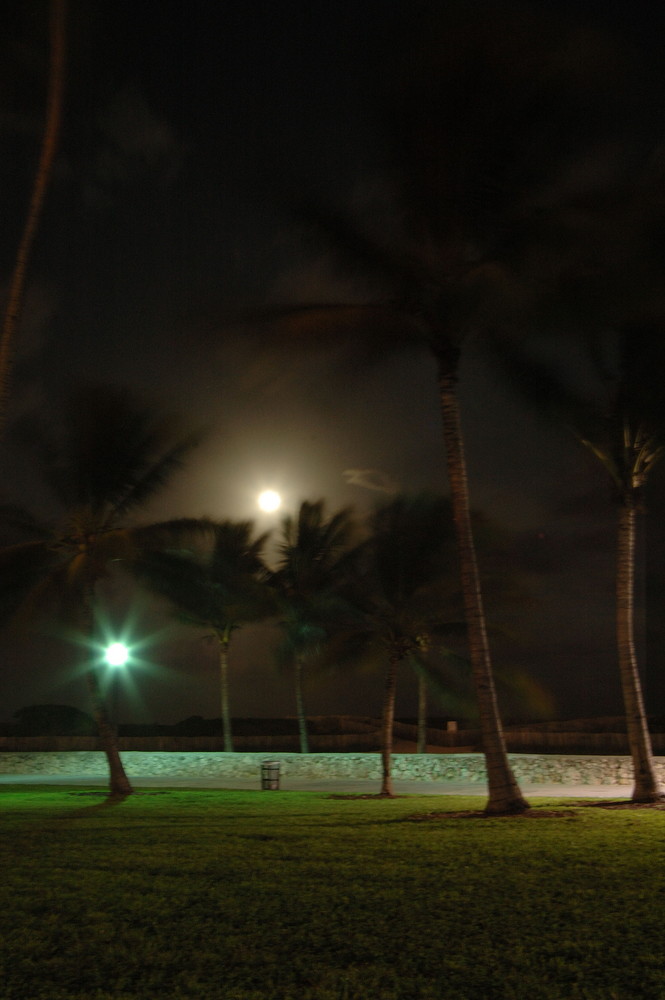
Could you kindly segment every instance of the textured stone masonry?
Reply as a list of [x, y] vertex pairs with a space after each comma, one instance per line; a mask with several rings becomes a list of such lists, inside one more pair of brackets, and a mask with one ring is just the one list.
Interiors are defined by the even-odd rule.
[[[312, 754], [286, 753], [270, 755], [265, 753], [183, 752], [158, 752], [122, 751], [121, 756], [129, 777], [213, 777], [254, 778], [259, 775], [261, 762], [268, 759], [280, 760], [282, 775], [301, 778], [360, 779], [380, 779], [381, 761], [378, 753], [316, 753]], [[509, 754], [516, 778], [532, 784], [632, 784], [632, 761], [628, 756]], [[0, 752], [0, 773], [7, 775], [81, 776], [107, 774], [106, 756], [100, 751], [72, 752]], [[484, 755], [477, 753], [461, 754], [397, 754], [393, 756], [393, 777], [417, 781], [446, 780], [461, 782], [485, 782]], [[658, 774], [665, 784], [665, 757], [657, 757], [656, 764]]]

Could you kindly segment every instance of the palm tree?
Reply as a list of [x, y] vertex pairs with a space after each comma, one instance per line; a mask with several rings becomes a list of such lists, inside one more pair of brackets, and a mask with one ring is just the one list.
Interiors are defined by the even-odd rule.
[[66, 26], [67, 0], [50, 0], [50, 40], [51, 48], [46, 117], [39, 159], [35, 174], [30, 201], [13, 269], [0, 339], [0, 431], [4, 429], [9, 391], [9, 382], [16, 335], [22, 309], [27, 270], [30, 254], [41, 216], [46, 193], [51, 177], [57, 149], [62, 115], [66, 51]]
[[153, 552], [134, 569], [147, 580], [151, 589], [167, 597], [172, 603], [180, 619], [189, 624], [210, 629], [218, 644], [220, 676], [222, 728], [225, 752], [233, 752], [233, 747], [228, 678], [229, 650], [234, 633], [245, 624], [267, 617], [274, 609], [266, 583], [267, 571], [261, 557], [267, 534], [252, 540], [253, 522], [212, 521], [202, 520], [194, 525], [201, 545], [187, 552]]
[[278, 660], [294, 667], [295, 691], [301, 753], [309, 753], [309, 748], [304, 693], [304, 673], [306, 664], [319, 656], [331, 632], [340, 626], [349, 609], [341, 596], [341, 589], [347, 580], [350, 567], [350, 545], [354, 529], [350, 510], [343, 509], [327, 517], [323, 500], [315, 502], [302, 501], [296, 517], [288, 515], [282, 521], [278, 565], [270, 580], [275, 596], [283, 639], [277, 650]]
[[443, 12], [444, 24], [431, 23], [429, 37], [419, 37], [402, 65], [391, 68], [390, 79], [397, 81], [383, 108], [389, 150], [379, 184], [391, 192], [382, 216], [373, 201], [369, 219], [299, 200], [300, 217], [321, 235], [346, 270], [369, 279], [375, 292], [370, 301], [340, 305], [314, 305], [282, 310], [281, 326], [292, 332], [300, 348], [309, 340], [337, 344], [345, 336], [355, 346], [362, 341], [365, 361], [409, 344], [427, 350], [434, 361], [472, 670], [488, 776], [488, 813], [519, 813], [527, 808], [508, 760], [495, 687], [471, 517], [465, 449], [457, 389], [462, 349], [470, 336], [496, 334], [520, 318], [533, 292], [516, 277], [558, 190], [556, 186], [573, 153], [592, 156], [601, 125], [607, 123], [607, 82], [596, 58], [582, 90], [566, 51], [574, 43], [584, 61], [584, 44], [594, 47], [595, 40], [576, 36], [546, 14], [491, 4], [480, 19], [472, 6], [453, 4]]
[[[426, 350], [434, 360], [472, 668], [489, 785], [488, 813], [519, 813], [527, 808], [509, 764], [497, 700], [471, 519], [465, 448], [457, 389], [463, 345], [473, 336], [496, 337], [523, 323], [548, 265], [548, 255], [561, 234], [562, 201], [574, 194], [575, 179], [588, 178], [620, 128], [642, 122], [649, 92], [633, 87], [632, 67], [612, 40], [580, 29], [575, 22], [540, 10], [489, 3], [479, 16], [475, 5], [451, 3], [440, 9], [385, 77], [394, 83], [382, 109], [388, 152], [375, 188], [389, 193], [383, 213], [374, 198], [364, 216], [297, 199], [300, 219], [321, 236], [344, 270], [373, 284], [373, 294], [360, 303], [311, 305], [282, 309], [280, 329], [291, 333], [299, 350], [309, 342], [338, 345], [345, 337], [366, 362], [409, 344]], [[617, 158], [616, 170], [625, 169], [625, 160]]]
[[[21, 542], [0, 551], [0, 607], [6, 619], [25, 625], [40, 619], [56, 619], [72, 627], [86, 654], [85, 676], [100, 737], [109, 764], [111, 796], [122, 797], [133, 792], [119, 756], [115, 731], [111, 725], [99, 674], [95, 637], [96, 589], [112, 560], [124, 559], [130, 566], [143, 549], [171, 544], [182, 522], [132, 526], [128, 519], [164, 487], [195, 443], [194, 437], [177, 436], [167, 422], [157, 419], [126, 391], [94, 386], [74, 394], [65, 411], [62, 432], [49, 442], [46, 474], [54, 497], [64, 512], [60, 521], [32, 531], [33, 540]], [[23, 519], [21, 529], [26, 530], [30, 521]]]
[[[644, 495], [651, 472], [662, 456], [665, 443], [665, 415], [661, 374], [665, 361], [663, 271], [663, 245], [660, 237], [665, 219], [664, 185], [665, 151], [660, 128], [645, 133], [638, 157], [631, 146], [630, 167], [597, 192], [586, 193], [569, 206], [568, 229], [573, 238], [563, 246], [559, 240], [550, 250], [549, 277], [537, 316], [541, 336], [528, 338], [522, 345], [502, 343], [494, 357], [507, 368], [512, 383], [540, 415], [562, 419], [606, 471], [618, 506], [616, 592], [616, 634], [621, 683], [634, 776], [633, 801], [652, 802], [664, 795], [655, 771], [635, 645], [634, 607], [637, 523], [645, 511]], [[573, 365], [560, 364], [573, 347]], [[539, 360], [539, 350], [547, 344], [548, 361]]]
[[351, 583], [348, 595], [359, 615], [350, 625], [346, 641], [357, 656], [387, 661], [384, 686], [381, 735], [382, 783], [380, 795], [390, 797], [393, 793], [391, 771], [395, 702], [399, 665], [404, 662], [415, 670], [419, 678], [428, 676], [425, 660], [435, 638], [444, 635], [466, 633], [466, 626], [458, 620], [462, 611], [456, 569], [456, 553], [450, 501], [443, 497], [421, 493], [414, 496], [400, 496], [376, 508], [368, 521], [369, 536], [355, 551], [357, 576]]
[[657, 802], [664, 794], [656, 773], [636, 653], [634, 604], [637, 524], [645, 512], [645, 491], [651, 472], [665, 452], [665, 404], [663, 400], [661, 375], [665, 361], [665, 344], [660, 323], [625, 324], [617, 333], [575, 335], [579, 361], [586, 357], [587, 393], [579, 389], [577, 378], [572, 382], [530, 354], [503, 354], [511, 372], [517, 372], [524, 396], [534, 403], [537, 412], [562, 418], [582, 445], [596, 458], [609, 478], [618, 510], [615, 626], [621, 684], [634, 777], [633, 802]]
[[302, 345], [302, 334], [316, 337], [321, 343], [336, 342], [346, 336], [352, 341], [364, 340], [368, 353], [375, 358], [410, 343], [427, 349], [435, 361], [445, 450], [472, 669], [487, 769], [489, 798], [485, 811], [495, 814], [519, 813], [529, 807], [517, 784], [508, 759], [495, 689], [472, 524], [466, 461], [457, 390], [462, 342], [481, 320], [481, 309], [475, 310], [470, 305], [475, 300], [486, 305], [488, 296], [496, 300], [504, 274], [490, 261], [457, 261], [451, 274], [439, 269], [441, 261], [435, 257], [428, 266], [415, 245], [403, 251], [401, 247], [386, 247], [347, 224], [340, 217], [316, 211], [317, 219], [335, 242], [351, 256], [362, 261], [367, 269], [372, 266], [405, 292], [396, 302], [351, 305], [318, 305], [272, 311], [272, 321], [281, 323]]
[[[615, 414], [614, 440], [606, 447], [588, 441], [590, 448], [607, 470], [617, 491], [619, 502], [619, 514], [617, 530], [616, 629], [620, 675], [634, 775], [633, 802], [653, 802], [665, 797], [665, 792], [656, 773], [636, 654], [634, 610], [637, 516], [644, 511], [642, 496], [651, 470], [665, 450], [665, 422], [659, 427], [649, 426], [648, 421], [632, 416], [626, 400], [619, 399]], [[630, 377], [640, 365], [638, 361], [630, 374], [623, 366], [622, 390], [627, 389]]]
[[[528, 808], [515, 779], [508, 759], [493, 676], [473, 531], [465, 452], [457, 392], [458, 375], [465, 324], [461, 317], [462, 300], [468, 303], [476, 291], [482, 300], [482, 288], [497, 283], [500, 275], [492, 266], [473, 262], [456, 278], [456, 285], [447, 286], [448, 276], [433, 269], [429, 272], [397, 250], [391, 260], [386, 249], [347, 230], [348, 244], [363, 247], [368, 258], [374, 250], [377, 265], [410, 283], [409, 296], [411, 300], [386, 304], [311, 306], [285, 310], [278, 318], [283, 326], [318, 336], [365, 338], [370, 352], [377, 355], [407, 342], [423, 345], [435, 359], [446, 458], [471, 661], [487, 770], [489, 796], [486, 811], [493, 814], [518, 813]], [[469, 316], [467, 322], [469, 331], [475, 323]], [[338, 236], [341, 228], [337, 221], [334, 228]], [[432, 294], [433, 284], [438, 294]]]

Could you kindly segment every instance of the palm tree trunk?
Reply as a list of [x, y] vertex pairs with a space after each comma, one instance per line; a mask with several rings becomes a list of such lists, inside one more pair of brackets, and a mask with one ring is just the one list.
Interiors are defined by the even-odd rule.
[[426, 752], [427, 740], [427, 685], [423, 675], [418, 675], [418, 708], [417, 731], [417, 746], [416, 750], [418, 754], [422, 754]]
[[90, 581], [85, 589], [83, 603], [81, 629], [83, 636], [89, 640], [86, 654], [88, 658], [85, 674], [86, 682], [90, 696], [93, 714], [97, 725], [100, 741], [108, 763], [110, 779], [110, 794], [112, 798], [125, 798], [134, 792], [125, 771], [118, 748], [116, 731], [110, 720], [105, 699], [102, 694], [96, 667], [90, 661], [90, 651], [94, 634], [93, 594], [94, 584]]
[[17, 251], [0, 338], [0, 432], [4, 429], [16, 332], [21, 314], [29, 256], [40, 219], [46, 192], [51, 176], [56, 153], [61, 120], [64, 88], [66, 35], [65, 25], [67, 5], [65, 0], [51, 0], [50, 23], [51, 50], [46, 119], [38, 165], [36, 171], [27, 215]]
[[303, 686], [304, 664], [302, 656], [297, 656], [295, 662], [295, 687], [296, 703], [301, 753], [309, 753], [309, 747], [306, 715], [305, 711]]
[[381, 741], [382, 783], [380, 795], [384, 797], [393, 797], [394, 793], [392, 784], [391, 763], [393, 744], [394, 716], [396, 695], [398, 665], [402, 656], [394, 651], [390, 656], [388, 669], [386, 674], [382, 712]]
[[438, 356], [440, 399], [453, 515], [455, 526], [470, 657], [487, 771], [489, 799], [486, 808], [487, 814], [519, 814], [529, 807], [522, 795], [509, 763], [499, 711], [493, 675], [471, 522], [466, 465], [456, 389], [457, 383], [457, 356]]
[[86, 680], [91, 699], [93, 712], [103, 750], [106, 755], [110, 774], [110, 793], [113, 798], [125, 798], [133, 793], [133, 789], [126, 774], [118, 749], [116, 731], [109, 719], [105, 701], [101, 693], [98, 677], [94, 666], [89, 665], [86, 672]]
[[655, 772], [653, 756], [636, 656], [634, 636], [634, 588], [637, 503], [635, 495], [630, 492], [623, 499], [619, 513], [617, 556], [616, 622], [618, 656], [623, 697], [626, 714], [628, 739], [634, 770], [634, 786], [632, 800], [636, 802], [654, 802], [663, 798], [663, 791]]
[[224, 752], [233, 752], [234, 749], [232, 735], [232, 729], [229, 702], [228, 677], [228, 658], [229, 640], [227, 635], [223, 635], [219, 639], [220, 644], [219, 649], [220, 678], [221, 698], [221, 712], [224, 748]]

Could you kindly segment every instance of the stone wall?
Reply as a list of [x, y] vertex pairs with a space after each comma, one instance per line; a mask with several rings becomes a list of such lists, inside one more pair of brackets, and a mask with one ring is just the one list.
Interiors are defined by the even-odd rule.
[[[259, 775], [261, 762], [268, 759], [265, 753], [184, 752], [156, 752], [122, 751], [121, 756], [129, 777], [218, 778], [222, 784], [224, 777], [255, 779]], [[532, 784], [630, 784], [632, 780], [632, 762], [627, 756], [581, 756], [569, 755], [509, 754], [516, 778]], [[108, 774], [104, 753], [97, 751], [73, 752], [0, 752], [0, 774], [22, 776], [102, 776]], [[361, 779], [381, 779], [381, 757], [375, 753], [319, 753], [313, 754], [283, 753], [274, 756], [281, 764], [281, 775], [300, 778]], [[483, 755], [476, 753], [456, 754], [397, 754], [393, 756], [393, 777], [426, 782], [431, 781], [485, 782], [485, 764]], [[655, 760], [660, 778], [665, 784], [665, 756]]]

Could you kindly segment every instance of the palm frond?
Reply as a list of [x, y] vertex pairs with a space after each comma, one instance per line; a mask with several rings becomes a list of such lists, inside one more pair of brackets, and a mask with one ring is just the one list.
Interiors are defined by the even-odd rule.
[[176, 443], [160, 456], [136, 471], [133, 481], [125, 484], [124, 491], [119, 493], [112, 503], [112, 508], [108, 520], [111, 524], [116, 520], [122, 518], [143, 505], [167, 485], [176, 471], [182, 468], [185, 458], [200, 442], [200, 435], [192, 434]]
[[397, 306], [406, 305], [405, 312], [409, 313], [413, 298], [412, 290], [421, 286], [432, 278], [422, 251], [422, 244], [410, 243], [401, 229], [396, 232], [392, 241], [385, 239], [385, 229], [374, 232], [357, 218], [351, 217], [338, 207], [308, 198], [295, 197], [291, 203], [295, 217], [312, 231], [325, 241], [334, 254], [339, 270], [356, 277], [359, 272], [378, 284], [384, 291], [388, 289]]
[[[441, 669], [436, 667], [429, 659], [412, 652], [408, 655], [408, 661], [415, 674], [424, 679], [428, 689], [437, 696], [441, 703], [448, 709], [453, 697], [460, 698], [460, 686], [456, 678], [452, 678]], [[439, 651], [441, 655], [454, 669], [456, 673], [468, 678], [470, 674], [470, 665], [469, 660], [449, 650], [442, 647]]]
[[163, 486], [198, 440], [194, 434], [185, 435], [175, 430], [171, 422], [155, 417], [153, 410], [127, 390], [106, 386], [83, 386], [73, 392], [66, 403], [63, 423], [55, 437], [52, 428], [42, 434], [49, 447], [47, 475], [54, 492], [66, 509], [87, 509], [105, 528], [142, 504]]
[[442, 579], [456, 573], [456, 560], [454, 534], [450, 504], [447, 498], [426, 494], [402, 495], [376, 507], [370, 521], [370, 540], [368, 544], [371, 575], [374, 588], [392, 608], [404, 608], [424, 604], [427, 593], [438, 586]]
[[218, 523], [208, 518], [191, 518], [185, 517], [147, 524], [135, 525], [131, 527], [131, 538], [137, 552], [158, 550], [171, 551], [177, 553], [190, 553], [208, 556], [214, 545]]
[[[274, 612], [275, 604], [271, 592], [264, 582], [265, 568], [259, 554], [266, 536], [251, 540], [252, 522], [215, 522], [205, 519], [199, 522], [183, 519], [146, 528], [144, 534], [151, 544], [138, 552], [129, 567], [133, 573], [152, 590], [167, 598], [171, 603], [177, 616], [190, 624], [208, 625], [219, 631], [236, 628], [245, 623], [264, 619]], [[174, 549], [175, 540], [195, 542], [190, 549]], [[196, 543], [199, 536], [204, 536], [205, 545], [197, 547]], [[160, 539], [162, 543], [161, 550], [154, 545]]]
[[305, 500], [300, 506], [297, 516], [288, 515], [282, 521], [282, 537], [279, 546], [280, 557], [277, 569], [273, 576], [274, 585], [283, 591], [301, 595], [314, 594], [318, 591], [330, 591], [340, 586], [348, 569], [351, 543], [355, 528], [350, 508], [343, 509], [330, 516], [326, 515], [324, 501], [310, 502]]
[[154, 551], [143, 554], [132, 563], [132, 572], [148, 589], [161, 595], [171, 603], [178, 618], [191, 624], [224, 628], [225, 622], [222, 597], [218, 587], [207, 577], [205, 568], [192, 553], [177, 553], [165, 551]]
[[620, 470], [623, 463], [618, 466], [610, 450], [606, 447], [598, 445], [582, 436], [577, 434], [575, 435], [581, 444], [590, 451], [603, 466], [616, 486], [620, 489], [623, 482]]

